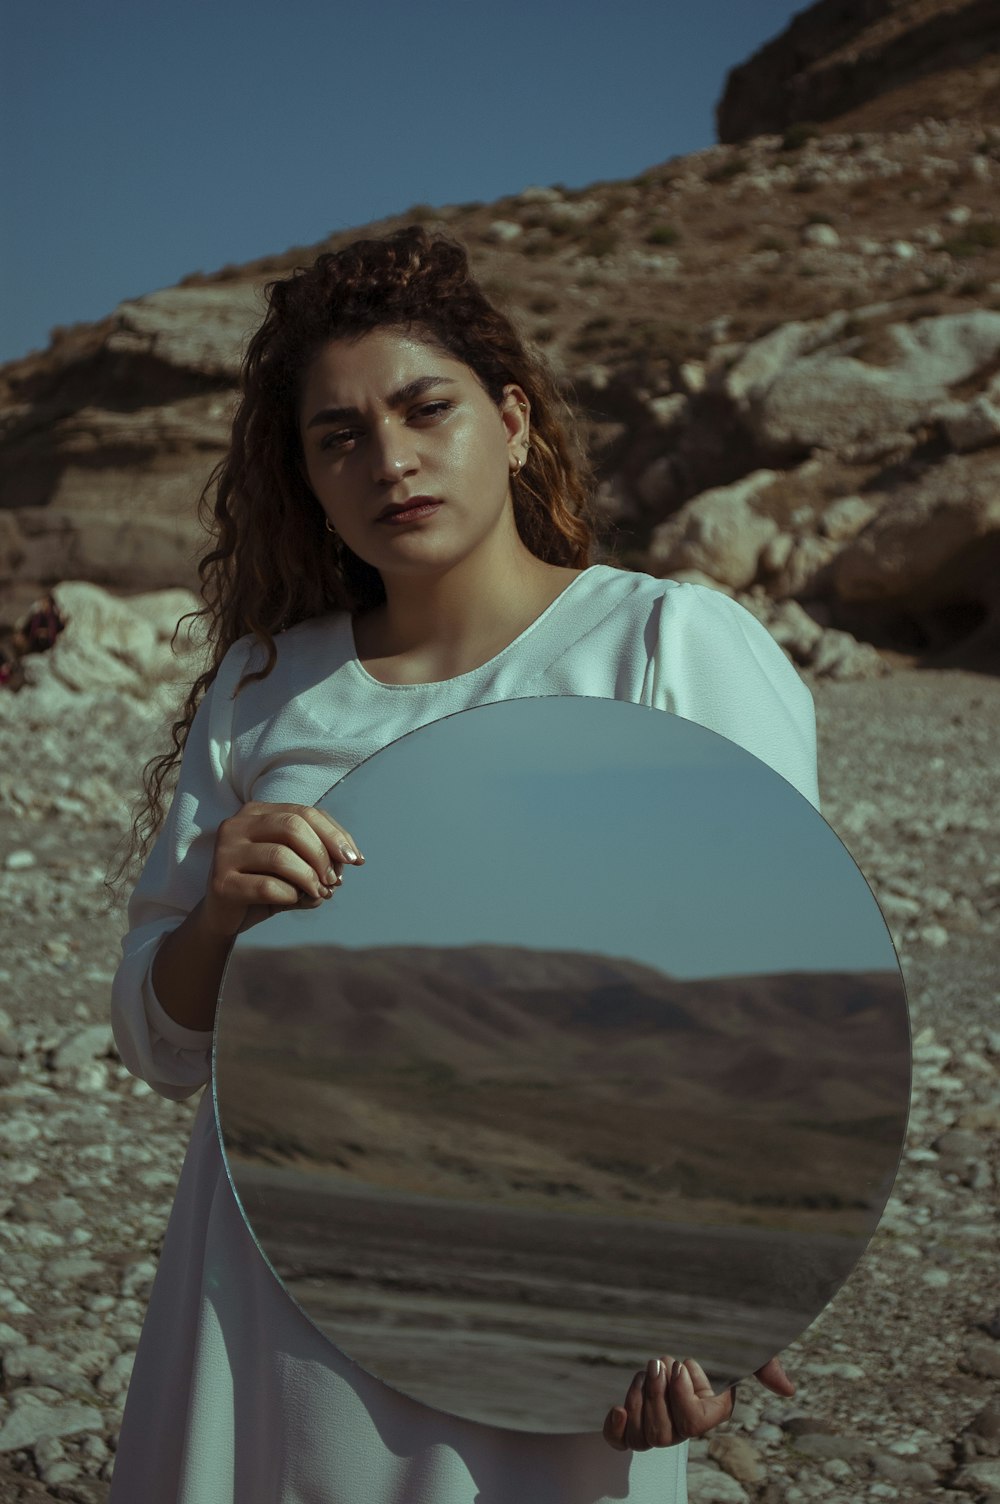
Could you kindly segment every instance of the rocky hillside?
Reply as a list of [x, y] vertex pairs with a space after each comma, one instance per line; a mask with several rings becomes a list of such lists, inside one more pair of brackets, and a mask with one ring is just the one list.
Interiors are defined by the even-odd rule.
[[[440, 226], [467, 243], [478, 275], [550, 358], [580, 411], [597, 469], [602, 557], [663, 575], [707, 581], [739, 597], [766, 622], [802, 669], [822, 675], [873, 674], [906, 662], [994, 663], [1000, 638], [1000, 296], [1000, 109], [985, 123], [965, 98], [959, 116], [883, 130], [801, 125], [672, 160], [629, 180], [577, 190], [539, 186], [490, 204], [425, 207], [248, 265], [223, 269], [123, 304], [101, 322], [54, 331], [49, 348], [0, 369], [0, 634], [43, 586], [78, 578], [122, 592], [195, 584], [197, 496], [225, 447], [243, 341], [261, 314], [261, 284], [347, 239], [417, 221]], [[822, 0], [731, 78], [719, 117], [730, 122], [738, 90], [779, 95], [778, 83], [858, 57], [918, 48], [944, 30], [977, 78], [990, 70], [993, 4], [895, 3], [844, 5]], [[740, 131], [779, 120], [747, 104]], [[935, 78], [912, 67], [932, 99]]]
[[1000, 117], [1000, 12], [994, 0], [822, 0], [795, 16], [785, 31], [730, 74], [716, 114], [719, 139], [729, 143], [811, 122], [835, 122], [840, 130], [906, 130], [930, 116], [987, 122]]

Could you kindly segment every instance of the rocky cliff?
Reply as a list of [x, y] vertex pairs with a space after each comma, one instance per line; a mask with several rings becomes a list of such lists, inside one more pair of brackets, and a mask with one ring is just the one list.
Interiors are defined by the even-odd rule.
[[[634, 179], [575, 190], [537, 186], [492, 204], [412, 208], [396, 218], [131, 300], [98, 323], [54, 331], [48, 349], [0, 369], [0, 630], [11, 627], [40, 588], [80, 579], [123, 593], [196, 584], [197, 497], [224, 450], [243, 341], [260, 317], [262, 284], [343, 240], [420, 220], [462, 238], [485, 285], [547, 354], [580, 409], [597, 469], [602, 558], [658, 574], [705, 581], [738, 597], [762, 618], [805, 672], [844, 678], [914, 661], [994, 661], [1000, 631], [1000, 277], [1000, 123], [928, 118], [900, 130], [821, 129], [758, 135], [654, 166]], [[949, 36], [941, 58], [969, 46], [987, 68], [994, 5], [835, 5], [823, 0], [747, 66], [747, 78], [797, 77], [789, 58], [815, 70], [874, 45], [918, 52], [920, 37]], [[931, 91], [938, 76], [913, 66], [907, 86]]]
[[783, 33], [730, 73], [717, 112], [718, 139], [731, 144], [766, 132], [782, 132], [798, 124], [836, 121], [841, 129], [906, 130], [929, 116], [987, 122], [1000, 116], [1000, 10], [994, 0], [822, 0], [795, 16]]

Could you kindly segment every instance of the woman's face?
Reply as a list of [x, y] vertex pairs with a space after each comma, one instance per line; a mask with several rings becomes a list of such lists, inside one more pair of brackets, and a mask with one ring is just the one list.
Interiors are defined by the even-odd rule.
[[329, 520], [349, 548], [387, 577], [451, 566], [475, 550], [506, 537], [514, 527], [509, 479], [516, 458], [524, 459], [529, 417], [524, 393], [516, 386], [507, 387], [499, 409], [468, 366], [418, 337], [401, 330], [379, 329], [354, 340], [333, 340], [305, 370], [299, 414], [300, 434], [308, 483]]

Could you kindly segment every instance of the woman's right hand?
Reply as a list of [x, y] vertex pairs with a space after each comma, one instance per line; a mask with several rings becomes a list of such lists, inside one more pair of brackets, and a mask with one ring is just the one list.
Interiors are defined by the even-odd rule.
[[362, 864], [365, 860], [352, 836], [326, 814], [311, 806], [256, 802], [246, 803], [241, 810], [218, 827], [208, 888], [201, 906], [203, 922], [218, 935], [232, 938], [276, 912], [296, 907], [316, 908], [340, 885], [345, 864]]

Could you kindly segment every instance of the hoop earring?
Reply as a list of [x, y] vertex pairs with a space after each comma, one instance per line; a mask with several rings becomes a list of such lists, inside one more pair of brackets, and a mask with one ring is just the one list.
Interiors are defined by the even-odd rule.
[[325, 522], [325, 529], [330, 533], [336, 535], [336, 529], [332, 525], [329, 517], [326, 517]]
[[513, 478], [516, 478], [520, 473], [523, 466], [523, 460], [519, 457], [517, 457], [516, 467], [511, 473]]

